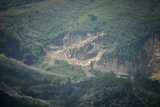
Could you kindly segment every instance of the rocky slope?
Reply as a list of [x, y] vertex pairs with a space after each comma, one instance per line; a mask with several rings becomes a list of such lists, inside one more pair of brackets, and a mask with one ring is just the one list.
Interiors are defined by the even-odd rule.
[[[141, 104], [143, 104], [138, 106], [149, 106], [148, 103], [153, 102], [149, 105], [156, 105], [159, 107], [160, 86], [157, 81], [148, 80], [148, 75], [139, 75], [145, 72], [154, 80], [160, 80], [160, 1], [158, 0], [1, 0], [0, 3], [0, 105], [5, 106], [9, 106], [13, 105], [17, 107], [22, 106], [46, 107], [53, 106], [71, 107], [80, 106], [95, 106], [99, 105], [106, 106], [120, 106], [128, 104], [128, 105]], [[133, 78], [129, 78], [130, 74], [134, 76], [135, 71], [139, 73]], [[104, 75], [104, 72], [115, 72]], [[98, 78], [102, 73], [103, 77]], [[116, 76], [121, 77], [123, 78], [116, 78]], [[132, 104], [129, 102], [133, 100]]]
[[[118, 75], [122, 75], [134, 72], [134, 71], [141, 70], [150, 74], [159, 73], [160, 67], [159, 69], [160, 63], [159, 63], [160, 45], [160, 38], [159, 34], [155, 34], [152, 36], [150, 36], [146, 38], [142, 41], [140, 41], [141, 43], [141, 45], [137, 44], [135, 48], [135, 49], [137, 52], [137, 54], [132, 58], [135, 58], [135, 61], [122, 60], [121, 58], [114, 57], [114, 55], [112, 56], [104, 55], [99, 62], [100, 62], [101, 68], [103, 70], [107, 70], [111, 72], [112, 71], [118, 73]], [[129, 48], [131, 48], [130, 46]]]
[[[152, 1], [153, 0], [139, 1], [135, 0], [131, 1], [119, 0], [120, 1], [104, 0], [60, 0], [43, 0], [45, 1], [37, 0], [31, 0], [27, 2], [24, 0], [19, 5], [15, 2], [20, 2], [15, 0], [12, 3], [18, 5], [11, 7], [4, 11], [0, 12], [0, 34], [3, 36], [0, 36], [0, 53], [2, 53], [9, 57], [15, 58], [29, 65], [35, 64], [38, 65], [41, 63], [50, 63], [49, 65], [54, 64], [55, 59], [67, 61], [70, 64], [83, 67], [87, 67], [87, 72], [89, 72], [91, 68], [104, 71], [111, 72], [116, 72], [123, 75], [124, 74], [126, 75], [128, 71], [134, 71], [143, 68], [148, 67], [147, 62], [150, 62], [151, 68], [152, 69], [156, 66], [157, 60], [151, 61], [151, 57], [146, 55], [147, 54], [151, 55], [149, 50], [145, 51], [143, 48], [144, 43], [140, 44], [139, 45], [139, 41], [146, 39], [148, 35], [152, 35], [157, 32], [159, 32], [159, 21], [160, 17], [159, 12], [160, 8], [159, 6], [160, 2], [158, 0]], [[42, 62], [45, 55], [48, 57], [44, 60], [47, 62]], [[52, 48], [50, 52], [48, 52], [47, 47]], [[152, 71], [156, 72], [159, 70], [154, 70]], [[160, 69], [157, 66], [156, 69]], [[9, 4], [11, 3], [9, 0]], [[37, 1], [33, 3], [33, 1]], [[107, 36], [100, 36], [105, 35]]]
[[[53, 59], [61, 60], [59, 59], [65, 60], [69, 63], [74, 65], [87, 66], [88, 66], [93, 62], [99, 61], [104, 52], [104, 50], [100, 45], [96, 43], [96, 40], [104, 36], [103, 31], [101, 34], [100, 32], [96, 33], [89, 33], [89, 32], [85, 34], [84, 37], [80, 34], [73, 35], [67, 34], [62, 38], [63, 40], [63, 44], [60, 45], [62, 46], [56, 47], [58, 49], [54, 50], [55, 49], [50, 50], [53, 52], [49, 52], [48, 59], [52, 60]], [[52, 48], [54, 47], [53, 45]], [[57, 41], [56, 39], [55, 41]]]
[[[138, 44], [134, 46], [137, 53], [135, 56], [131, 56], [136, 59], [135, 60], [135, 61], [122, 60], [122, 59], [115, 56], [114, 55], [110, 56], [109, 53], [113, 52], [116, 46], [116, 42], [115, 41], [110, 39], [104, 32], [87, 32], [83, 33], [77, 32], [79, 33], [66, 33], [54, 39], [51, 46], [50, 45], [49, 50], [45, 60], [46, 63], [50, 64], [54, 64], [55, 59], [56, 60], [62, 60], [66, 61], [70, 64], [72, 65], [81, 67], [85, 69], [86, 73], [91, 72], [91, 69], [94, 69], [107, 72], [114, 72], [118, 75], [116, 76], [127, 75], [138, 70], [142, 70], [151, 74], [159, 72], [160, 68], [159, 67], [159, 49], [160, 51], [159, 44], [160, 42], [158, 33], [153, 36], [150, 36], [141, 41], [141, 45]], [[57, 43], [57, 41], [61, 41], [61, 43]]]
[[[142, 37], [145, 37], [148, 33], [156, 31], [157, 32], [159, 28], [159, 9], [160, 11], [159, 4], [160, 2], [156, 0], [155, 1], [149, 0], [143, 1], [145, 2], [135, 0], [131, 1], [119, 0], [121, 1], [103, 0], [60, 0], [62, 1], [56, 0], [43, 0], [45, 1], [37, 0], [28, 0], [30, 1], [22, 0], [15, 0], [11, 2], [11, 0], [3, 1], [2, 2], [12, 5], [8, 9], [0, 13], [0, 31], [2, 41], [0, 47], [2, 51], [0, 51], [8, 56], [13, 57], [22, 61], [28, 64], [34, 64], [38, 62], [45, 54], [45, 49], [51, 42], [55, 37], [65, 32], [73, 33], [71, 32], [101, 31], [101, 30], [108, 34], [112, 38], [116, 40], [118, 46], [122, 44], [127, 45], [137, 40]], [[19, 55], [15, 55], [15, 49]], [[17, 44], [13, 44], [16, 40]], [[12, 50], [12, 45], [14, 47]]]

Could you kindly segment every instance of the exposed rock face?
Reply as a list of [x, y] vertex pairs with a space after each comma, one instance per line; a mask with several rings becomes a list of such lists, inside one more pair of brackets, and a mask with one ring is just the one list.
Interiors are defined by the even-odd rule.
[[[137, 57], [139, 57], [137, 61], [135, 62], [121, 61], [117, 58], [113, 57], [103, 56], [99, 62], [100, 69], [109, 72], [115, 72], [117, 74], [121, 75], [125, 75], [129, 73], [137, 70], [142, 69], [151, 74], [160, 72], [160, 36], [156, 34], [157, 35], [151, 36], [147, 39], [146, 40], [143, 45], [141, 50], [137, 50], [140, 51], [138, 56], [134, 56]], [[145, 51], [142, 51], [143, 50]]]
[[[127, 74], [137, 70], [142, 69], [149, 73], [155, 72], [154, 73], [160, 72], [160, 38], [158, 35], [152, 36], [145, 40], [145, 42], [140, 44], [136, 44], [138, 45], [137, 51], [139, 51], [137, 55], [132, 57], [136, 57], [135, 59], [137, 60], [133, 61], [129, 61], [125, 60], [121, 61], [121, 59], [117, 57], [111, 56], [106, 55], [108, 54], [104, 54], [104, 51], [107, 51], [116, 46], [111, 46], [115, 44], [115, 41], [111, 38], [107, 37], [103, 32], [85, 32], [81, 33], [79, 32], [76, 32], [72, 33], [65, 33], [57, 38], [57, 40], [53, 40], [57, 43], [54, 43], [54, 45], [60, 46], [63, 48], [59, 49], [56, 47], [51, 56], [58, 59], [64, 60], [71, 64], [76, 65], [83, 67], [90, 67], [106, 72], [114, 72], [118, 75], [116, 76], [125, 75], [129, 75]], [[60, 42], [56, 42], [58, 40], [60, 40]], [[142, 46], [138, 46], [140, 45], [142, 45]]]
[[99, 45], [96, 45], [99, 43], [99, 39], [103, 38], [102, 36], [103, 34], [99, 32], [86, 32], [82, 33], [76, 32], [74, 33], [67, 33], [63, 35], [58, 36], [58, 37], [53, 40], [53, 44], [58, 46], [62, 46], [66, 53], [67, 57], [74, 58], [76, 58], [78, 60], [83, 60], [90, 59], [96, 57], [100, 49], [101, 49]]
[[63, 34], [64, 38], [63, 36], [63, 46], [66, 47], [70, 46], [77, 43], [78, 42], [80, 42], [89, 38], [90, 37], [96, 36], [99, 35], [100, 32], [72, 32], [74, 33], [69, 33]]
[[154, 36], [149, 38], [146, 42], [144, 46], [144, 48], [147, 54], [147, 56], [149, 59], [148, 67], [151, 68], [148, 70], [150, 70], [154, 73], [156, 73], [160, 72], [160, 35], [156, 34]]
[[100, 33], [94, 32], [88, 32], [90, 33], [85, 33], [81, 35], [79, 33], [74, 35], [71, 34], [71, 35], [68, 34], [64, 36], [63, 41], [63, 48], [66, 49], [67, 53], [67, 56], [73, 58], [75, 58], [79, 60], [84, 60], [96, 57], [100, 49], [100, 48], [95, 41], [99, 39], [100, 35], [99, 37]]
[[[50, 51], [47, 56], [47, 62], [50, 64], [54, 62], [54, 60], [64, 60], [68, 62], [70, 64], [84, 68], [86, 75], [91, 75], [90, 71], [89, 68], [91, 64], [93, 68], [94, 67], [96, 66], [94, 64], [98, 63], [98, 62], [102, 56], [104, 52], [104, 50], [102, 46], [104, 44], [99, 44], [103, 41], [99, 41], [99, 39], [105, 38], [105, 34], [102, 32], [87, 32], [79, 33], [81, 32], [76, 32], [74, 33], [66, 33], [62, 36], [58, 37], [54, 40], [53, 41], [53, 46], [51, 46], [49, 47]], [[60, 40], [60, 42], [55, 42], [58, 40]], [[104, 41], [103, 43], [105, 43]]]
[[[93, 48], [95, 47], [91, 44], [86, 44], [85, 46], [80, 48], [81, 49], [74, 48], [69, 50], [70, 52], [69, 53], [72, 58], [76, 58], [82, 60], [88, 59], [96, 56], [97, 55], [97, 51], [99, 50], [95, 51], [94, 50]], [[92, 50], [94, 52], [91, 53]]]
[[109, 72], [113, 72], [117, 74], [118, 76], [121, 75], [128, 75], [128, 71], [134, 71], [135, 70], [135, 66], [133, 64], [126, 61], [122, 63], [121, 64], [117, 58], [110, 58], [106, 56], [103, 56], [100, 61], [99, 63], [100, 67], [101, 70], [104, 71]]

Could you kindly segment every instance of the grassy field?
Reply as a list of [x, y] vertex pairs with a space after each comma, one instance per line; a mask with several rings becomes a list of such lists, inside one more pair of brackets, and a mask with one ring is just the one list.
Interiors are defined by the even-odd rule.
[[61, 61], [57, 60], [54, 65], [51, 65], [41, 66], [43, 70], [44, 69], [51, 72], [52, 73], [53, 73], [66, 76], [67, 77], [74, 81], [84, 80], [86, 77], [85, 73], [83, 69], [78, 67], [73, 67], [75, 66], [71, 65], [64, 61]]

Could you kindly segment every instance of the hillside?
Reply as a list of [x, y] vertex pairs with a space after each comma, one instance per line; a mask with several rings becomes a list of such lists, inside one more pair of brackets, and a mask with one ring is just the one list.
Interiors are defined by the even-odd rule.
[[160, 83], [157, 81], [151, 81], [145, 74], [138, 72], [135, 74], [134, 79], [126, 78], [118, 78], [112, 73], [101, 73], [97, 74], [95, 78], [90, 79], [76, 83], [72, 83], [69, 79], [67, 81], [64, 77], [55, 75], [48, 73], [44, 72], [44, 75], [42, 71], [35, 70], [25, 65], [18, 61], [6, 57], [2, 55], [0, 57], [0, 70], [1, 68], [0, 77], [0, 106], [5, 107], [11, 107], [9, 106], [18, 107], [63, 107], [84, 107], [89, 106], [87, 107], [108, 106], [121, 106], [119, 107], [130, 106], [132, 107], [137, 106], [139, 107], [144, 106], [150, 106], [159, 107], [160, 104], [158, 99], [160, 98]]
[[22, 96], [17, 93], [12, 89], [7, 86], [6, 84], [2, 83], [0, 83], [0, 97], [1, 101], [0, 99], [1, 104], [0, 105], [3, 107], [8, 107], [10, 106], [15, 107], [19, 106], [20, 107], [20, 106], [27, 107], [34, 107], [32, 106], [37, 107], [51, 107], [51, 103], [50, 105], [49, 103], [39, 99], [34, 99], [30, 97], [26, 96]]
[[160, 23], [160, 0], [1, 0], [0, 3], [0, 106], [5, 107], [61, 107], [144, 107], [159, 107], [160, 103], [158, 99], [160, 99]]
[[[10, 8], [7, 10], [0, 13], [1, 25], [0, 29], [2, 42], [1, 43], [1, 53], [4, 53], [9, 56], [13, 56], [14, 58], [19, 59], [24, 62], [29, 64], [36, 63], [45, 53], [45, 49], [50, 43], [51, 45], [53, 38], [65, 32], [69, 32], [70, 33], [79, 31], [81, 33], [91, 31], [104, 31], [107, 35], [114, 39], [118, 47], [116, 48], [121, 48], [132, 45], [143, 38], [147, 36], [152, 35], [156, 32], [159, 32], [159, 21], [160, 17], [159, 12], [159, 1], [157, 0], [152, 1], [152, 0], [139, 1], [135, 0], [130, 1], [122, 0], [117, 0], [113, 1], [109, 0], [80, 0], [82, 1], [74, 0], [45, 0], [45, 1], [28, 4], [17, 7]], [[119, 56], [130, 57], [127, 59], [133, 59], [132, 56], [127, 54], [135, 54], [134, 50], [126, 50], [126, 55], [120, 52], [116, 52]], [[14, 50], [16, 50], [22, 56], [17, 56]], [[7, 50], [8, 48], [14, 46], [11, 50]], [[14, 42], [18, 43], [13, 45]]]
[[[20, 106], [27, 107], [54, 107], [52, 106], [59, 107], [63, 107], [67, 104], [68, 105], [72, 105], [77, 104], [78, 99], [87, 91], [90, 85], [90, 84], [89, 80], [76, 82], [64, 75], [59, 75], [55, 73], [52, 73], [31, 67], [30, 67], [26, 65], [21, 62], [11, 58], [7, 58], [6, 56], [2, 55], [0, 55], [0, 70], [1, 68], [0, 75], [0, 106], [9, 107], [12, 105], [14, 107], [22, 107]], [[72, 101], [74, 101], [72, 103], [68, 103]], [[87, 87], [85, 88], [82, 87]]]
[[[14, 107], [20, 106], [33, 107], [31, 106], [40, 107], [50, 107], [50, 105], [48, 102], [32, 98], [34, 94], [34, 98], [35, 97], [39, 95], [43, 95], [45, 93], [38, 93], [38, 90], [33, 87], [43, 87], [58, 80], [58, 81], [62, 81], [62, 77], [64, 82], [65, 78], [64, 76], [58, 76], [53, 74], [48, 73], [34, 68], [28, 66], [18, 61], [7, 57], [3, 55], [0, 55], [0, 68], [1, 70], [0, 75], [0, 79], [1, 83], [0, 84], [0, 92], [1, 90], [0, 97], [2, 106], [8, 107], [9, 106], [14, 105]], [[28, 96], [29, 94], [32, 97], [29, 97]]]
[[[2, 55], [0, 55], [0, 70], [1, 68], [0, 76], [0, 80], [1, 82], [0, 87], [1, 95], [0, 93], [0, 98], [4, 100], [10, 100], [6, 102], [5, 101], [4, 105], [9, 106], [7, 103], [7, 102], [10, 104], [15, 103], [15, 105], [16, 107], [24, 104], [29, 104], [25, 106], [27, 107], [34, 106], [34, 105], [40, 107], [50, 107], [48, 103], [48, 101], [52, 103], [52, 106], [56, 105], [57, 106], [62, 103], [63, 105], [65, 96], [72, 93], [75, 93], [74, 89], [75, 90], [70, 83], [72, 81], [67, 77], [63, 75], [59, 75], [31, 67], [28, 66], [14, 59], [8, 58], [6, 56]], [[69, 92], [69, 90], [72, 90], [72, 91]], [[68, 89], [65, 88], [69, 87], [68, 88]], [[40, 100], [41, 98], [42, 100], [42, 101]], [[80, 86], [75, 86], [78, 87]]]
[[[46, 57], [50, 51], [47, 47], [52, 47], [56, 48], [58, 44], [60, 51], [64, 43], [63, 40], [66, 35], [70, 37], [74, 38], [71, 42], [77, 39], [73, 37], [83, 37], [86, 33], [100, 32], [104, 32], [104, 38], [93, 40], [89, 43], [85, 43], [78, 52], [81, 52], [82, 48], [86, 48], [86, 44], [94, 46], [92, 45], [95, 41], [101, 49], [101, 50], [94, 49], [93, 55], [97, 52], [97, 59], [96, 64], [93, 64], [96, 59], [88, 59], [85, 61], [74, 59], [63, 58], [62, 59], [70, 64], [75, 65], [75, 63], [82, 65], [83, 64], [89, 66], [94, 65], [97, 70], [106, 71], [112, 71], [117, 72], [117, 66], [120, 66], [120, 72], [126, 74], [130, 69], [130, 67], [134, 66], [131, 69], [141, 69], [140, 65], [147, 66], [144, 61], [144, 59], [148, 59], [146, 54], [148, 53], [143, 51], [143, 47], [147, 38], [156, 34], [160, 35], [159, 34], [159, 22], [160, 18], [159, 11], [160, 10], [159, 6], [160, 2], [157, 0], [152, 1], [152, 0], [139, 1], [135, 0], [130, 1], [122, 0], [117, 0], [113, 1], [109, 0], [80, 0], [82, 1], [74, 0], [54, 0], [35, 1], [31, 0], [27, 2], [24, 0], [20, 5], [16, 5], [17, 1], [11, 2], [16, 6], [13, 5], [4, 11], [0, 12], [0, 32], [1, 36], [0, 49], [0, 53], [2, 53], [9, 57], [17, 59], [29, 65], [35, 65], [42, 68], [49, 69], [53, 68], [50, 64], [46, 66], [40, 66], [46, 64], [44, 61]], [[74, 55], [77, 49], [74, 46], [74, 50], [72, 47], [72, 55]], [[85, 39], [79, 39], [79, 45], [85, 41]], [[129, 68], [123, 65], [124, 63], [126, 65], [127, 62]], [[49, 56], [56, 56], [53, 52], [53, 54]], [[62, 54], [66, 56], [67, 52]], [[109, 66], [108, 69], [104, 66]], [[49, 57], [49, 59], [54, 59], [51, 57]], [[59, 61], [61, 58], [57, 57]], [[109, 65], [115, 65], [113, 67]], [[139, 53], [144, 53], [143, 55]], [[120, 65], [119, 62], [123, 64]]]
[[43, 1], [44, 0], [4, 0], [6, 1], [1, 0], [0, 3], [0, 11], [4, 11], [12, 7], [15, 7], [27, 4], [31, 4], [31, 3]]

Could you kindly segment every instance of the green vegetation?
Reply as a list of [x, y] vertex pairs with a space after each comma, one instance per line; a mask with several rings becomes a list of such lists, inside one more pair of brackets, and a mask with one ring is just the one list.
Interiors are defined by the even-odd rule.
[[[10, 106], [12, 103], [15, 107], [19, 106], [28, 107], [50, 107], [48, 100], [51, 104], [51, 106], [62, 107], [78, 107], [76, 106], [85, 107], [105, 107], [103, 106], [112, 107], [143, 107], [141, 106], [148, 107], [159, 107], [160, 103], [159, 101], [160, 95], [160, 83], [157, 81], [153, 81], [148, 79], [148, 75], [144, 74], [143, 71], [139, 71], [132, 76], [134, 77], [122, 78], [116, 78], [115, 74], [109, 73], [102, 73], [98, 71], [94, 71], [96, 77], [77, 82], [72, 82], [71, 79], [68, 79], [60, 75], [55, 75], [51, 73], [44, 72], [37, 69], [34, 69], [16, 60], [0, 55], [0, 70], [1, 68], [0, 77], [0, 100], [0, 107], [2, 104], [6, 107]], [[65, 64], [66, 62], [57, 61], [60, 63]], [[44, 100], [38, 100], [42, 98]]]
[[133, 77], [125, 78], [117, 78], [113, 73], [102, 73], [96, 70], [91, 71], [97, 76], [89, 79], [85, 77], [84, 71], [80, 68], [71, 66], [71, 65], [63, 61], [56, 61], [54, 65], [45, 65], [40, 68], [29, 67], [28, 65], [40, 64], [47, 51], [46, 47], [52, 45], [52, 40], [56, 37], [66, 32], [72, 33], [77, 32], [81, 33], [95, 31], [104, 31], [108, 37], [112, 39], [114, 43], [109, 46], [104, 46], [107, 55], [111, 57], [116, 57], [122, 61], [127, 61], [135, 63], [138, 61], [141, 56], [145, 56], [142, 47], [146, 38], [160, 32], [160, 0], [0, 0], [0, 52], [6, 55], [0, 55], [0, 107], [54, 107], [52, 106], [60, 107], [159, 107], [160, 105], [159, 98], [160, 100], [160, 82], [150, 80], [146, 74], [141, 73], [142, 71], [136, 72]]
[[[6, 91], [13, 92], [13, 90], [7, 90], [10, 88], [5, 86], [6, 89], [4, 90], [2, 90], [2, 85], [3, 85], [5, 84], [0, 84], [1, 85], [0, 96], [0, 105], [3, 107], [12, 107], [10, 106], [15, 107], [52, 107], [51, 104], [48, 103], [44, 101], [38, 99], [34, 99], [30, 97], [17, 95], [17, 92], [16, 95], [12, 95], [10, 93], [6, 93]], [[15, 94], [15, 92], [13, 93]]]
[[[16, 78], [20, 78], [20, 79], [30, 79], [31, 80], [35, 79], [35, 80], [42, 80], [46, 78], [50, 78], [54, 80], [54, 78], [59, 78], [60, 79], [60, 78], [65, 78], [65, 76], [60, 75], [52, 73], [46, 71], [44, 71], [37, 68], [31, 67], [26, 65], [25, 64], [17, 60], [11, 58], [9, 58], [4, 55], [0, 54], [0, 61], [1, 63], [0, 63], [0, 66], [1, 66], [1, 72], [0, 73], [2, 75], [2, 74], [5, 74], [6, 75], [8, 73], [9, 75], [15, 76]], [[50, 77], [50, 75], [53, 75]], [[54, 76], [54, 78], [52, 76]], [[3, 69], [3, 68], [5, 68]]]
[[[1, 106], [9, 107], [12, 103], [14, 107], [21, 106], [26, 107], [50, 107], [47, 102], [49, 101], [53, 104], [51, 105], [57, 107], [63, 105], [73, 105], [77, 102], [78, 102], [79, 97], [83, 95], [87, 90], [89, 87], [91, 85], [86, 82], [77, 83], [72, 84], [72, 81], [66, 77], [65, 76], [47, 72], [48, 71], [41, 71], [41, 70], [30, 67], [18, 61], [11, 58], [7, 58], [6, 56], [2, 55], [0, 55], [0, 70], [1, 68], [0, 77], [0, 105]], [[46, 101], [38, 100], [42, 99]]]
[[12, 7], [20, 6], [23, 5], [36, 2], [45, 1], [43, 0], [4, 0], [6, 1], [1, 0], [0, 3], [0, 11], [3, 11]]
[[64, 75], [69, 78], [71, 78], [71, 79], [76, 81], [79, 80], [84, 79], [86, 77], [85, 74], [84, 70], [82, 68], [74, 67], [74, 66], [67, 63], [68, 62], [56, 60], [54, 64], [55, 65], [53, 65], [42, 66], [42, 69], [44, 69], [53, 73], [60, 74], [60, 75]]
[[[160, 26], [160, 12], [159, 14], [160, 9], [159, 4], [160, 6], [160, 1], [158, 0], [97, 0], [80, 0], [82, 1], [76, 0], [44, 0], [46, 1], [32, 3], [32, 4], [9, 8], [9, 9], [0, 13], [1, 25], [0, 30], [8, 33], [9, 37], [11, 36], [20, 42], [20, 51], [19, 54], [23, 55], [15, 59], [19, 59], [24, 62], [28, 64], [32, 64], [38, 62], [45, 53], [45, 47], [49, 44], [51, 44], [52, 39], [57, 36], [65, 32], [73, 32], [80, 31], [78, 32], [89, 31], [93, 31], [102, 30], [106, 32], [108, 37], [109, 36], [114, 39], [118, 47], [114, 49], [118, 56], [126, 57], [126, 59], [133, 59], [135, 49], [127, 50], [129, 45], [130, 46], [140, 40], [159, 31]], [[121, 50], [125, 50], [126, 55], [122, 52], [116, 50], [120, 50], [121, 47]], [[6, 44], [0, 44], [6, 48]], [[0, 53], [6, 53], [5, 51]], [[9, 54], [8, 56], [14, 56]], [[8, 39], [5, 40], [8, 41]]]
[[134, 77], [134, 80], [120, 78], [116, 78], [114, 74], [106, 74], [99, 77], [93, 82], [93, 87], [88, 91], [89, 92], [82, 97], [81, 98], [80, 103], [80, 107], [143, 107], [159, 107], [160, 103], [158, 99], [160, 98], [160, 83], [157, 81], [152, 81], [148, 79], [145, 75], [141, 73], [137, 73]]

